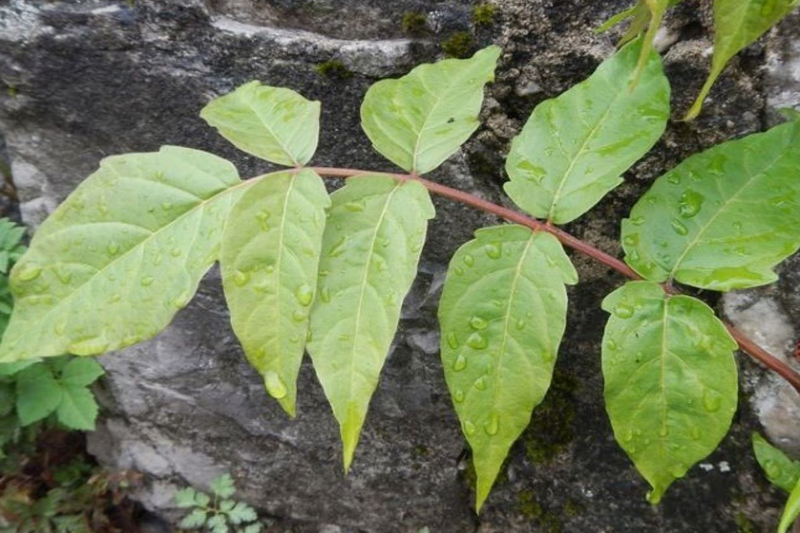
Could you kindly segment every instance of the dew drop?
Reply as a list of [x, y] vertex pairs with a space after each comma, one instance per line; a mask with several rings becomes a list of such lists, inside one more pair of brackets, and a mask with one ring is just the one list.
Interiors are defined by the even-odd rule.
[[154, 279], [152, 276], [144, 276], [141, 280], [141, 285], [145, 286], [149, 286], [153, 283]]
[[679, 184], [681, 180], [681, 178], [679, 174], [675, 172], [672, 172], [668, 174], [667, 178], [666, 178], [669, 183], [674, 184]]
[[359, 212], [364, 211], [365, 207], [363, 203], [361, 202], [349, 202], [344, 205], [345, 209], [352, 212]]
[[255, 217], [263, 231], [269, 231], [269, 226], [266, 222], [270, 215], [267, 211], [259, 211], [255, 216]]
[[233, 279], [234, 283], [238, 286], [243, 286], [249, 282], [250, 276], [246, 273], [240, 270], [236, 270], [233, 275]]
[[618, 348], [618, 344], [612, 339], [608, 339], [607, 343], [606, 344], [607, 348], [612, 351], [616, 351]]
[[487, 435], [492, 436], [496, 435], [499, 430], [499, 417], [496, 412], [490, 415], [489, 421], [484, 425], [484, 429]]
[[671, 225], [672, 229], [679, 235], [684, 236], [688, 234], [688, 230], [684, 224], [680, 220], [676, 219], [671, 219]]
[[267, 391], [269, 395], [276, 399], [283, 399], [287, 394], [287, 388], [284, 382], [276, 372], [269, 370], [265, 374], [264, 378]]
[[471, 348], [478, 350], [486, 348], [488, 343], [485, 337], [478, 332], [474, 332], [467, 340], [466, 344]]
[[295, 295], [299, 303], [304, 306], [308, 306], [312, 303], [314, 292], [312, 288], [307, 284], [302, 284], [295, 290]]
[[487, 256], [492, 259], [496, 259], [500, 258], [502, 254], [502, 250], [501, 246], [497, 243], [491, 243], [486, 245], [485, 246], [485, 251]]
[[108, 253], [113, 256], [117, 254], [118, 253], [120, 248], [119, 244], [115, 242], [110, 242], [107, 248]]
[[474, 258], [471, 254], [466, 254], [463, 259], [464, 264], [469, 267], [473, 266], [474, 264]]
[[488, 324], [485, 320], [477, 316], [472, 316], [469, 321], [470, 327], [476, 330], [482, 330], [486, 328]]
[[614, 307], [613, 313], [618, 317], [624, 319], [631, 318], [634, 314], [634, 308], [627, 304], [623, 303], [619, 303]]
[[163, 202], [161, 205], [162, 209], [166, 211], [170, 210], [173, 206], [171, 203], [167, 202]]
[[259, 292], [263, 293], [267, 292], [270, 286], [269, 280], [265, 279], [261, 279], [263, 280], [257, 282], [254, 286], [254, 289]]
[[630, 219], [631, 224], [638, 226], [642, 225], [645, 221], [644, 217], [638, 216], [637, 216]]
[[690, 436], [695, 440], [700, 440], [701, 436], [701, 432], [699, 428], [700, 427], [694, 426], [690, 429]]
[[465, 369], [467, 365], [467, 363], [466, 359], [463, 354], [459, 354], [453, 364], [453, 370], [456, 371], [461, 371]]
[[179, 257], [181, 254], [182, 253], [180, 248], [176, 247], [170, 250], [170, 255], [173, 257]]
[[679, 463], [677, 463], [671, 467], [670, 472], [675, 478], [679, 478], [684, 476], [687, 470], [687, 469], [683, 464]]
[[449, 347], [452, 349], [457, 349], [459, 345], [457, 339], [456, 334], [453, 332], [449, 332], [446, 337], [447, 342]]
[[634, 246], [638, 245], [639, 241], [639, 233], [635, 234], [626, 235], [623, 240], [623, 243], [629, 246]]
[[465, 396], [464, 392], [460, 389], [456, 389], [453, 393], [453, 398], [456, 403], [461, 403], [465, 400]]
[[706, 390], [703, 397], [703, 404], [705, 409], [709, 412], [715, 412], [719, 410], [721, 406], [721, 396], [717, 392], [710, 390]]
[[541, 352], [541, 357], [542, 361], [547, 363], [553, 360], [553, 353], [548, 350]]
[[307, 318], [307, 314], [302, 311], [298, 310], [295, 310], [292, 315], [293, 320], [297, 322], [302, 322]]
[[462, 276], [464, 274], [464, 270], [460, 266], [456, 266], [454, 269], [454, 273], [458, 276]]
[[327, 287], [323, 287], [320, 292], [320, 297], [323, 303], [329, 303], [331, 300], [331, 296], [330, 291]]
[[685, 218], [691, 218], [698, 214], [701, 209], [704, 197], [697, 193], [691, 190], [687, 190], [681, 196], [678, 207], [680, 215]]
[[772, 480], [779, 478], [782, 472], [780, 465], [774, 460], [767, 460], [764, 465], [764, 468], [768, 478]]
[[476, 429], [474, 424], [470, 421], [465, 421], [464, 424], [464, 431], [467, 436], [471, 436], [475, 434]]
[[634, 436], [632, 430], [628, 429], [623, 437], [623, 441], [626, 442], [630, 442], [632, 441]]
[[41, 273], [41, 267], [32, 264], [28, 264], [20, 271], [17, 277], [20, 281], [29, 281], [34, 279], [38, 277]]
[[526, 324], [524, 320], [522, 319], [518, 319], [515, 325], [518, 330], [523, 330], [526, 326]]
[[177, 297], [173, 299], [172, 303], [174, 307], [179, 309], [184, 307], [187, 304], [191, 297], [190, 291], [184, 291], [177, 296]]

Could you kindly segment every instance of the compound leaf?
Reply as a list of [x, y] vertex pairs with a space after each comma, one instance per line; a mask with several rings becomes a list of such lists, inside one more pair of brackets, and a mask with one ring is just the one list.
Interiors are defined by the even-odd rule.
[[213, 100], [203, 108], [200, 115], [206, 122], [217, 129], [219, 133], [239, 149], [271, 162], [288, 166], [300, 166], [306, 164], [314, 154], [318, 141], [319, 130], [320, 102], [307, 100], [297, 93], [286, 88], [262, 86], [259, 81], [252, 81], [241, 86], [234, 91]]
[[221, 263], [223, 284], [231, 315], [231, 322], [249, 360], [264, 378], [267, 390], [281, 405], [290, 416], [295, 416], [296, 382], [304, 351], [309, 311], [314, 297], [326, 209], [331, 203], [320, 176], [309, 170], [298, 172], [286, 172], [267, 175], [248, 188], [231, 210], [222, 241]]
[[235, 487], [234, 482], [230, 474], [223, 474], [223, 475], [211, 481], [210, 486], [211, 491], [217, 496], [221, 498], [231, 498], [235, 493]]
[[505, 225], [477, 230], [475, 239], [462, 246], [451, 260], [439, 309], [439, 320], [442, 334], [441, 353], [447, 383], [465, 435], [472, 449], [477, 481], [476, 508], [480, 509], [511, 446], [530, 422], [531, 412], [543, 399], [550, 383], [556, 356], [566, 323], [567, 296], [564, 284], [577, 283], [577, 274], [558, 240], [548, 233], [534, 233], [521, 226]]
[[203, 527], [206, 523], [208, 516], [208, 512], [203, 509], [194, 509], [192, 512], [181, 520], [179, 527], [186, 529], [197, 529]]
[[228, 515], [229, 521], [234, 524], [241, 524], [254, 521], [258, 518], [254, 509], [248, 505], [242, 502], [238, 502], [229, 512]]
[[92, 431], [95, 427], [95, 422], [98, 412], [98, 406], [91, 391], [85, 387], [80, 387], [64, 386], [62, 400], [56, 411], [58, 421], [69, 429]]
[[176, 506], [180, 508], [190, 508], [195, 506], [195, 500], [196, 492], [192, 487], [187, 487], [176, 492], [174, 499]]
[[633, 208], [629, 219], [622, 220], [622, 234], [627, 263], [644, 278], [655, 281], [665, 281], [671, 278], [694, 287], [724, 291], [757, 286], [775, 281], [777, 277], [771, 268], [800, 248], [800, 150], [800, 119], [765, 132], [722, 144], [689, 158], [660, 178]]
[[663, 132], [669, 115], [669, 87], [659, 56], [651, 51], [640, 83], [631, 90], [630, 85], [635, 75], [637, 58], [641, 45], [633, 42], [604, 62], [591, 77], [554, 99], [548, 100], [537, 106], [520, 134], [513, 140], [505, 168], [511, 180], [505, 184], [505, 191], [517, 205], [535, 217], [546, 218], [557, 224], [570, 222], [590, 209], [607, 193], [624, 181], [620, 176], [653, 146]]
[[163, 146], [159, 152], [132, 154], [108, 157], [101, 162], [100, 168], [79, 186], [39, 228], [28, 251], [12, 270], [11, 278], [15, 301], [14, 312], [0, 348], [0, 360], [9, 362], [39, 356], [54, 356], [63, 354], [92, 355], [121, 348], [154, 336], [169, 323], [176, 312], [186, 304], [195, 292], [200, 279], [217, 258], [222, 227], [239, 182], [235, 168], [225, 160], [197, 150]]
[[691, 120], [698, 115], [709, 92], [731, 58], [747, 46], [754, 42], [800, 4], [800, 0], [714, 0], [714, 19], [715, 27], [714, 52], [710, 74], [697, 99], [687, 114], [686, 120]]
[[319, 272], [319, 294], [311, 314], [309, 351], [317, 374], [339, 424], [344, 448], [344, 469], [349, 469], [372, 394], [377, 386], [379, 375], [397, 328], [401, 305], [416, 275], [418, 260], [425, 238], [428, 220], [435, 214], [428, 192], [418, 181], [399, 182], [390, 177], [376, 175], [348, 179], [344, 187], [332, 194], [332, 204], [324, 234]]
[[737, 346], [723, 325], [706, 304], [690, 296], [667, 296], [662, 287], [652, 282], [640, 281], [628, 283], [605, 298], [602, 308], [611, 314], [605, 330], [602, 352], [602, 369], [605, 382], [605, 399], [615, 438], [653, 489], [648, 495], [650, 503], [658, 503], [671, 482], [682, 477], [691, 466], [711, 453], [728, 431], [737, 403], [737, 371], [733, 353]]
[[800, 481], [798, 481], [791, 491], [790, 495], [785, 506], [778, 528], [778, 533], [786, 533], [791, 528], [798, 516], [800, 516]]
[[63, 395], [63, 389], [46, 365], [38, 363], [21, 370], [16, 377], [17, 412], [21, 425], [26, 426], [45, 418], [55, 411], [61, 402]]
[[69, 387], [84, 387], [93, 383], [104, 374], [104, 370], [102, 366], [93, 359], [80, 357], [71, 359], [66, 365], [61, 373], [60, 380], [63, 385]]
[[497, 46], [490, 46], [478, 52], [470, 60], [448, 59], [432, 64], [419, 65], [403, 78], [378, 81], [368, 90], [361, 108], [362, 127], [377, 151], [406, 171], [421, 174], [431, 171], [458, 150], [479, 126], [478, 116], [483, 99], [483, 86], [493, 80], [495, 65], [501, 51]]
[[755, 457], [765, 473], [769, 481], [773, 484], [788, 492], [792, 491], [800, 478], [800, 462], [792, 460], [788, 457], [780, 450], [773, 446], [757, 433], [753, 433], [752, 440]]

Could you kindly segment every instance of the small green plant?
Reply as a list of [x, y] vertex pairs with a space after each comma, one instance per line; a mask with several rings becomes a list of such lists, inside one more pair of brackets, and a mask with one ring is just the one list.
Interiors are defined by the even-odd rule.
[[238, 502], [233, 499], [235, 492], [234, 484], [230, 475], [226, 474], [210, 482], [210, 487], [213, 497], [188, 487], [177, 492], [175, 496], [175, 501], [178, 507], [190, 510], [189, 514], [180, 522], [179, 527], [188, 530], [200, 530], [212, 533], [259, 533], [262, 529], [262, 525], [257, 522], [258, 518], [254, 509], [243, 502]]
[[497, 12], [496, 6], [490, 3], [481, 3], [473, 7], [472, 16], [473, 24], [478, 27], [488, 27], [494, 24], [495, 19]]
[[752, 438], [754, 453], [759, 464], [764, 471], [768, 480], [773, 484], [789, 494], [785, 508], [778, 527], [778, 533], [786, 533], [800, 515], [800, 462], [793, 460], [785, 455], [782, 451], [772, 445], [758, 433], [753, 433]]
[[327, 78], [346, 79], [352, 77], [352, 73], [341, 60], [334, 59], [317, 64], [314, 68], [315, 72], [319, 75]]
[[429, 30], [427, 20], [426, 14], [419, 12], [406, 12], [403, 16], [401, 23], [401, 27], [404, 33], [414, 36], [424, 35]]
[[[263, 377], [266, 390], [291, 417], [295, 416], [298, 372], [306, 349], [340, 428], [345, 471], [351, 466], [373, 394], [397, 330], [402, 305], [416, 275], [429, 221], [436, 216], [431, 192], [485, 211], [511, 222], [480, 229], [451, 258], [438, 311], [443, 372], [464, 436], [472, 449], [477, 511], [484, 504], [509, 452], [550, 387], [567, 319], [568, 287], [580, 281], [565, 244], [629, 278], [601, 304], [609, 316], [600, 354], [608, 415], [616, 440], [652, 488], [646, 497], [653, 504], [695, 464], [713, 452], [730, 428], [738, 401], [737, 345], [800, 389], [800, 375], [722, 321], [704, 301], [680, 292], [680, 286], [721, 292], [770, 284], [778, 278], [773, 268], [800, 248], [800, 114], [791, 111], [785, 124], [696, 153], [657, 179], [620, 225], [624, 262], [559, 228], [581, 217], [624, 181], [622, 177], [661, 138], [670, 115], [670, 87], [659, 55], [650, 50], [641, 69], [642, 41], [634, 41], [603, 62], [589, 78], [564, 93], [537, 106], [511, 145], [506, 162], [505, 192], [524, 214], [424, 178], [457, 151], [478, 128], [485, 84], [492, 81], [501, 49], [490, 45], [467, 60], [451, 59], [417, 67], [401, 78], [381, 80], [368, 89], [361, 107], [362, 128], [376, 150], [403, 172], [307, 166], [317, 148], [321, 105], [287, 89], [250, 82], [210, 102], [199, 114], [219, 133], [243, 151], [287, 168], [242, 181], [232, 163], [202, 151], [165, 145], [157, 152], [110, 156], [40, 227], [29, 250], [11, 272], [16, 305], [0, 348], [0, 361], [13, 362], [68, 353], [94, 356], [155, 337], [192, 298], [203, 275], [218, 261], [233, 328], [248, 359]], [[236, 504], [223, 495], [233, 489], [228, 482], [220, 502], [188, 492], [180, 501], [195, 508], [191, 523], [223, 528]], [[329, 195], [321, 177], [348, 178], [343, 187]]]
[[[699, 115], [705, 100], [714, 84], [732, 58], [767, 32], [800, 4], [800, 0], [713, 0], [715, 31], [714, 50], [710, 73], [695, 102], [685, 116], [685, 120], [690, 120]], [[631, 22], [620, 44], [625, 44], [645, 32], [645, 40], [637, 72], [642, 72], [648, 54], [667, 9], [682, 2], [684, 0], [638, 0], [634, 6], [614, 16], [597, 30], [604, 31], [630, 18]]]
[[463, 31], [454, 33], [444, 40], [441, 44], [442, 49], [446, 57], [451, 58], [465, 58], [469, 56], [474, 46], [474, 41], [472, 35], [468, 32]]

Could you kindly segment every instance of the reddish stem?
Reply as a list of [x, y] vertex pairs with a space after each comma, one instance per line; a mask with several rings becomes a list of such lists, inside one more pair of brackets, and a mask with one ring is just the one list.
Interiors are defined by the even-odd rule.
[[[631, 279], [638, 280], [643, 278], [622, 261], [602, 251], [590, 244], [556, 227], [460, 190], [435, 183], [415, 175], [330, 167], [310, 167], [310, 169], [323, 176], [340, 177], [347, 177], [369, 175], [382, 175], [391, 176], [402, 181], [417, 180], [431, 192], [471, 206], [509, 221], [529, 228], [535, 231], [549, 232], [565, 245], [586, 255], [604, 264]], [[743, 351], [781, 376], [800, 393], [800, 375], [785, 363], [769, 353], [731, 325], [726, 323], [727, 329]], [[670, 283], [662, 285], [668, 294], [679, 294], [678, 290]]]

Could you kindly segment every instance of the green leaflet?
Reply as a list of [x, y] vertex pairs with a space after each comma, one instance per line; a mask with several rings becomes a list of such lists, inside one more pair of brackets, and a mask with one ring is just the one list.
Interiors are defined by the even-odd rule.
[[694, 287], [725, 291], [762, 285], [775, 281], [777, 277], [771, 268], [800, 248], [800, 150], [800, 121], [796, 120], [765, 132], [722, 144], [689, 158], [660, 178], [632, 209], [630, 218], [622, 221], [622, 237], [627, 263], [644, 278], [655, 281], [665, 281], [671, 278]]
[[37, 364], [20, 371], [16, 380], [17, 412], [21, 425], [26, 426], [43, 419], [56, 410], [63, 400], [63, 390], [49, 368], [43, 364]]
[[441, 351], [446, 380], [465, 435], [472, 449], [477, 479], [476, 509], [480, 509], [512, 444], [529, 424], [533, 408], [541, 402], [550, 384], [555, 360], [566, 323], [567, 296], [564, 285], [577, 283], [577, 274], [558, 240], [548, 233], [534, 233], [522, 226], [507, 225], [480, 229], [476, 233], [476, 238], [461, 247], [451, 261], [439, 309], [439, 320], [442, 333]]
[[175, 147], [162, 147], [159, 152], [113, 156], [103, 160], [99, 169], [80, 185], [41, 226], [26, 253], [14, 267], [11, 276], [15, 307], [0, 349], [0, 361], [9, 362], [35, 357], [65, 354], [92, 355], [121, 348], [152, 337], [167, 325], [177, 311], [189, 301], [203, 275], [217, 258], [221, 230], [239, 180], [235, 168], [225, 160], [200, 151]]
[[479, 126], [478, 116], [483, 99], [483, 86], [494, 79], [495, 64], [501, 52], [500, 48], [491, 46], [478, 52], [469, 60], [449, 59], [416, 67], [407, 75], [395, 80], [391, 79], [377, 82], [368, 90], [361, 108], [362, 127], [377, 151], [408, 172], [423, 174], [432, 170], [457, 151]]
[[98, 412], [98, 406], [91, 391], [84, 387], [63, 387], [63, 397], [61, 402], [56, 411], [57, 418], [61, 424], [73, 429], [91, 431], [95, 429], [95, 422]]
[[800, 482], [799, 480], [792, 490], [785, 506], [778, 528], [778, 533], [786, 533], [792, 526], [794, 522], [800, 514]]
[[307, 100], [295, 92], [286, 88], [263, 86], [256, 80], [239, 87], [234, 91], [213, 100], [202, 110], [200, 116], [218, 130], [220, 134], [240, 149], [268, 161], [287, 166], [298, 166], [306, 164], [312, 158], [317, 146], [319, 130], [320, 102]]
[[780, 450], [768, 443], [762, 436], [757, 433], [753, 433], [752, 440], [755, 457], [765, 473], [770, 482], [788, 492], [791, 492], [800, 479], [800, 462], [792, 460], [788, 457]]
[[570, 222], [590, 209], [607, 193], [622, 182], [621, 174], [652, 147], [664, 131], [669, 114], [670, 89], [658, 55], [651, 52], [641, 82], [632, 89], [630, 85], [635, 73], [640, 44], [632, 43], [604, 62], [591, 77], [554, 99], [545, 101], [536, 108], [520, 134], [513, 140], [505, 168], [511, 180], [505, 184], [505, 191], [517, 205], [535, 217], [546, 218], [557, 224]]
[[605, 382], [605, 402], [616, 439], [632, 460], [638, 470], [654, 489], [647, 495], [650, 503], [658, 503], [670, 484], [683, 476], [691, 466], [711, 453], [728, 431], [737, 403], [737, 371], [733, 353], [737, 345], [712, 310], [700, 300], [684, 295], [668, 297], [661, 287], [654, 282], [640, 281], [628, 283], [605, 298], [602, 308], [611, 314], [605, 330], [602, 352], [602, 369]]
[[344, 449], [344, 466], [349, 469], [372, 394], [377, 385], [380, 373], [398, 324], [401, 305], [416, 275], [418, 259], [425, 239], [428, 220], [436, 214], [426, 189], [417, 181], [399, 182], [390, 177], [375, 175], [348, 179], [345, 186], [332, 194], [332, 204], [324, 234], [319, 272], [319, 295], [312, 310], [310, 324], [311, 339], [307, 347], [324, 390], [339, 423]]
[[295, 416], [296, 381], [304, 351], [310, 307], [313, 301], [317, 278], [317, 269], [325, 220], [325, 210], [331, 203], [321, 178], [311, 170], [270, 174], [262, 177], [244, 193], [231, 210], [222, 241], [221, 264], [224, 289], [231, 313], [232, 324], [249, 360], [264, 378], [267, 390], [291, 417]]
[[685, 118], [687, 121], [695, 118], [700, 112], [704, 102], [713, 85], [731, 58], [747, 46], [754, 42], [800, 4], [800, 0], [714, 0], [715, 37], [714, 42], [714, 52], [710, 74], [697, 99]]

